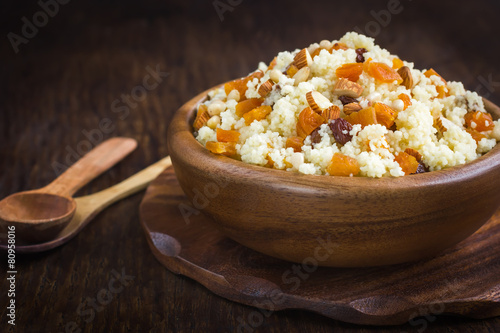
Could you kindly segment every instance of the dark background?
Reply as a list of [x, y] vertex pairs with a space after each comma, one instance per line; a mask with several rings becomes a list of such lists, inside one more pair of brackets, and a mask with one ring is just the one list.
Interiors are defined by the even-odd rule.
[[[198, 93], [214, 85], [246, 74], [257, 67], [259, 60], [269, 62], [278, 51], [305, 47], [316, 41], [337, 39], [357, 26], [368, 34], [376, 35], [376, 42], [401, 58], [415, 62], [417, 68], [433, 68], [448, 80], [461, 80], [468, 89], [479, 89], [482, 95], [500, 105], [499, 26], [500, 2], [495, 0], [457, 1], [435, 1], [401, 0], [402, 11], [380, 25], [372, 13], [387, 9], [388, 1], [285, 1], [243, 0], [220, 18], [212, 1], [96, 1], [73, 0], [58, 7], [58, 12], [15, 53], [7, 37], [9, 31], [21, 35], [24, 17], [31, 21], [41, 7], [36, 1], [1, 1], [0, 93], [0, 198], [15, 192], [44, 186], [55, 178], [54, 162], [65, 163], [69, 150], [78, 148], [85, 131], [97, 130], [101, 120], [108, 117], [115, 128], [102, 137], [129, 136], [139, 141], [137, 150], [111, 170], [82, 189], [77, 195], [89, 194], [113, 185], [168, 154], [166, 132], [173, 113], [186, 101]], [[254, 309], [218, 297], [190, 279], [169, 272], [155, 260], [149, 249], [139, 223], [138, 209], [143, 192], [126, 199], [103, 212], [73, 240], [65, 246], [42, 254], [17, 256], [17, 308], [16, 327], [7, 326], [5, 287], [0, 292], [0, 324], [13, 332], [63, 332], [67, 322], [73, 322], [85, 332], [136, 332], [140, 331], [231, 332], [239, 325], [238, 317], [246, 318]], [[303, 311], [283, 311], [272, 314], [256, 332], [324, 332], [415, 331], [417, 327], [407, 326], [376, 328], [342, 323]], [[107, 288], [113, 269], [135, 278], [87, 324], [76, 311], [80, 303], [88, 297], [95, 298], [100, 289]], [[428, 332], [479, 332], [500, 330], [500, 320], [496, 318], [481, 321], [449, 317], [441, 317], [429, 323]], [[113, 108], [113, 102], [142, 84], [148, 66], [168, 72], [168, 76], [125, 114]], [[6, 257], [4, 252], [0, 261], [2, 285], [5, 285]], [[241, 1], [220, 0], [224, 3], [237, 3]]]

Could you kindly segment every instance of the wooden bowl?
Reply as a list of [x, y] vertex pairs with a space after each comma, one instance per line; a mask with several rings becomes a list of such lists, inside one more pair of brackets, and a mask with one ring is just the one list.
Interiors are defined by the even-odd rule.
[[[471, 163], [442, 170], [396, 178], [341, 177], [306, 175], [247, 164], [224, 156], [214, 155], [197, 142], [192, 133], [192, 127], [196, 106], [206, 98], [207, 90], [183, 105], [174, 116], [168, 132], [168, 145], [173, 165], [181, 187], [192, 202], [192, 207], [179, 207], [189, 223], [189, 216], [200, 211], [212, 217], [221, 231], [234, 240], [252, 249], [271, 256], [303, 264], [304, 269], [317, 266], [358, 267], [396, 264], [434, 256], [470, 236], [490, 218], [500, 205], [500, 145]], [[485, 100], [487, 109], [497, 120], [500, 116], [500, 108]]]

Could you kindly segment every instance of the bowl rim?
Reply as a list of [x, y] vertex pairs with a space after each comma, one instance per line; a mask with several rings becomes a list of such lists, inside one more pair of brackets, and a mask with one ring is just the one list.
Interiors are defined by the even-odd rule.
[[[170, 154], [174, 155], [172, 159], [175, 167], [176, 154], [171, 154], [176, 148], [173, 142], [182, 142], [182, 154], [177, 155], [185, 161], [190, 160], [204, 161], [201, 163], [189, 163], [201, 170], [208, 166], [214, 171], [220, 171], [225, 178], [230, 174], [242, 175], [244, 169], [247, 176], [242, 178], [267, 177], [278, 183], [289, 184], [293, 182], [296, 186], [301, 184], [307, 187], [317, 187], [342, 186], [358, 188], [368, 186], [387, 187], [391, 190], [449, 184], [466, 182], [483, 175], [500, 171], [500, 142], [498, 142], [493, 149], [470, 162], [434, 171], [397, 177], [382, 177], [378, 178], [366, 177], [341, 177], [322, 175], [312, 175], [249, 164], [223, 155], [216, 155], [212, 153], [196, 140], [192, 126], [192, 122], [195, 110], [207, 97], [210, 91], [223, 87], [224, 84], [219, 84], [197, 95], [180, 107], [174, 115], [168, 130], [168, 144]], [[500, 119], [500, 107], [483, 97], [486, 110], [492, 114], [494, 120]]]

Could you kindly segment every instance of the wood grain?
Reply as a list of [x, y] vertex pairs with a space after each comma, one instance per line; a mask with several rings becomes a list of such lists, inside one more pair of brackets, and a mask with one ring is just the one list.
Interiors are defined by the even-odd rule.
[[[339, 267], [365, 267], [398, 264], [432, 257], [463, 240], [485, 223], [500, 206], [500, 145], [472, 162], [436, 171], [396, 178], [338, 177], [307, 175], [253, 165], [225, 156], [213, 154], [195, 139], [192, 125], [197, 106], [208, 96], [205, 91], [184, 104], [175, 115], [168, 130], [168, 146], [180, 185], [195, 207], [215, 219], [217, 228], [230, 238], [252, 249], [277, 258], [300, 263], [309, 260], [317, 261], [320, 266]], [[335, 245], [335, 250], [324, 257], [317, 255], [318, 245], [327, 240]], [[485, 100], [494, 119], [500, 118], [500, 108]]]
[[[318, 261], [310, 260], [297, 264], [269, 257], [245, 247], [231, 240], [219, 231], [215, 222], [205, 215], [192, 213], [187, 207], [194, 211], [193, 202], [183, 194], [173, 168], [169, 168], [150, 185], [140, 208], [141, 222], [148, 238], [148, 242], [156, 258], [171, 271], [194, 279], [217, 294], [238, 302], [274, 311], [293, 308], [313, 311], [332, 318], [357, 324], [382, 325], [402, 324], [419, 315], [419, 309], [431, 309], [434, 315], [455, 314], [478, 318], [485, 318], [500, 315], [500, 285], [496, 277], [500, 272], [500, 251], [496, 245], [500, 236], [500, 211], [483, 227], [471, 237], [434, 258], [413, 263], [371, 268], [334, 268], [318, 267]], [[337, 250], [331, 242], [323, 242], [321, 246], [321, 256]]]
[[[261, 61], [270, 61], [278, 51], [304, 47], [312, 41], [337, 38], [357, 26], [364, 31], [369, 22], [377, 22], [370, 12], [387, 9], [387, 1], [325, 1], [303, 2], [244, 0], [220, 20], [211, 1], [178, 0], [112, 1], [71, 1], [59, 7], [59, 12], [15, 54], [6, 36], [10, 32], [21, 33], [23, 15], [30, 19], [40, 8], [37, 1], [4, 0], [0, 4], [0, 29], [2, 33], [0, 54], [0, 198], [19, 191], [43, 187], [56, 177], [52, 163], [74, 164], [71, 152], [89, 140], [85, 134], [94, 133], [95, 142], [116, 136], [132, 137], [138, 141], [139, 147], [118, 165], [80, 190], [75, 196], [91, 194], [116, 184], [168, 154], [166, 131], [175, 111], [193, 96], [217, 84], [249, 73]], [[18, 272], [16, 288], [16, 327], [8, 326], [6, 314], [6, 288], [0, 291], [0, 326], [10, 332], [62, 332], [74, 322], [83, 332], [141, 332], [235, 332], [242, 319], [252, 318], [255, 308], [230, 301], [216, 295], [192, 279], [173, 274], [158, 263], [152, 254], [139, 222], [138, 208], [144, 194], [140, 193], [127, 198], [103, 211], [68, 244], [45, 253], [15, 256]], [[498, 64], [500, 25], [496, 24], [500, 3], [494, 0], [462, 1], [400, 0], [404, 10], [391, 17], [390, 23], [380, 29], [375, 41], [402, 58], [413, 61], [417, 68], [435, 68], [446, 80], [461, 80], [469, 90], [479, 88], [479, 93], [500, 105], [500, 69]], [[305, 311], [284, 310], [263, 317], [262, 325], [253, 332], [413, 332], [419, 330], [429, 332], [494, 332], [500, 329], [500, 318], [482, 320], [437, 316], [402, 326], [377, 328], [348, 324]], [[100, 289], [107, 289], [114, 269], [136, 277], [91, 317], [77, 314], [77, 307], [88, 298], [96, 298]], [[142, 85], [148, 66], [154, 68], [158, 63], [160, 70], [170, 74], [131, 107], [121, 101], [122, 95], [130, 95], [134, 87]], [[7, 257], [0, 255], [0, 276], [7, 271]], [[109, 131], [103, 125], [103, 119], [111, 120]], [[112, 108], [114, 100], [125, 109]], [[495, 263], [482, 261], [485, 268]], [[85, 304], [84, 310], [93, 309]]]

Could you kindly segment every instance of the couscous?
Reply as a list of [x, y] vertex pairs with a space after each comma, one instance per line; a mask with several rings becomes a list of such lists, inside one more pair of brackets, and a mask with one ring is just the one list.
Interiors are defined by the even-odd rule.
[[196, 118], [193, 125], [196, 139], [213, 153], [226, 155], [251, 164], [308, 174], [341, 176], [396, 177], [440, 169], [469, 162], [491, 150], [500, 139], [500, 125], [485, 110], [482, 98], [477, 93], [465, 90], [462, 83], [446, 81], [434, 69], [416, 70], [413, 63], [402, 60], [375, 44], [374, 39], [350, 31], [339, 40], [316, 43], [304, 49], [279, 53], [269, 65], [260, 62], [258, 70], [244, 78], [230, 82], [210, 92], [206, 101], [199, 105]]

